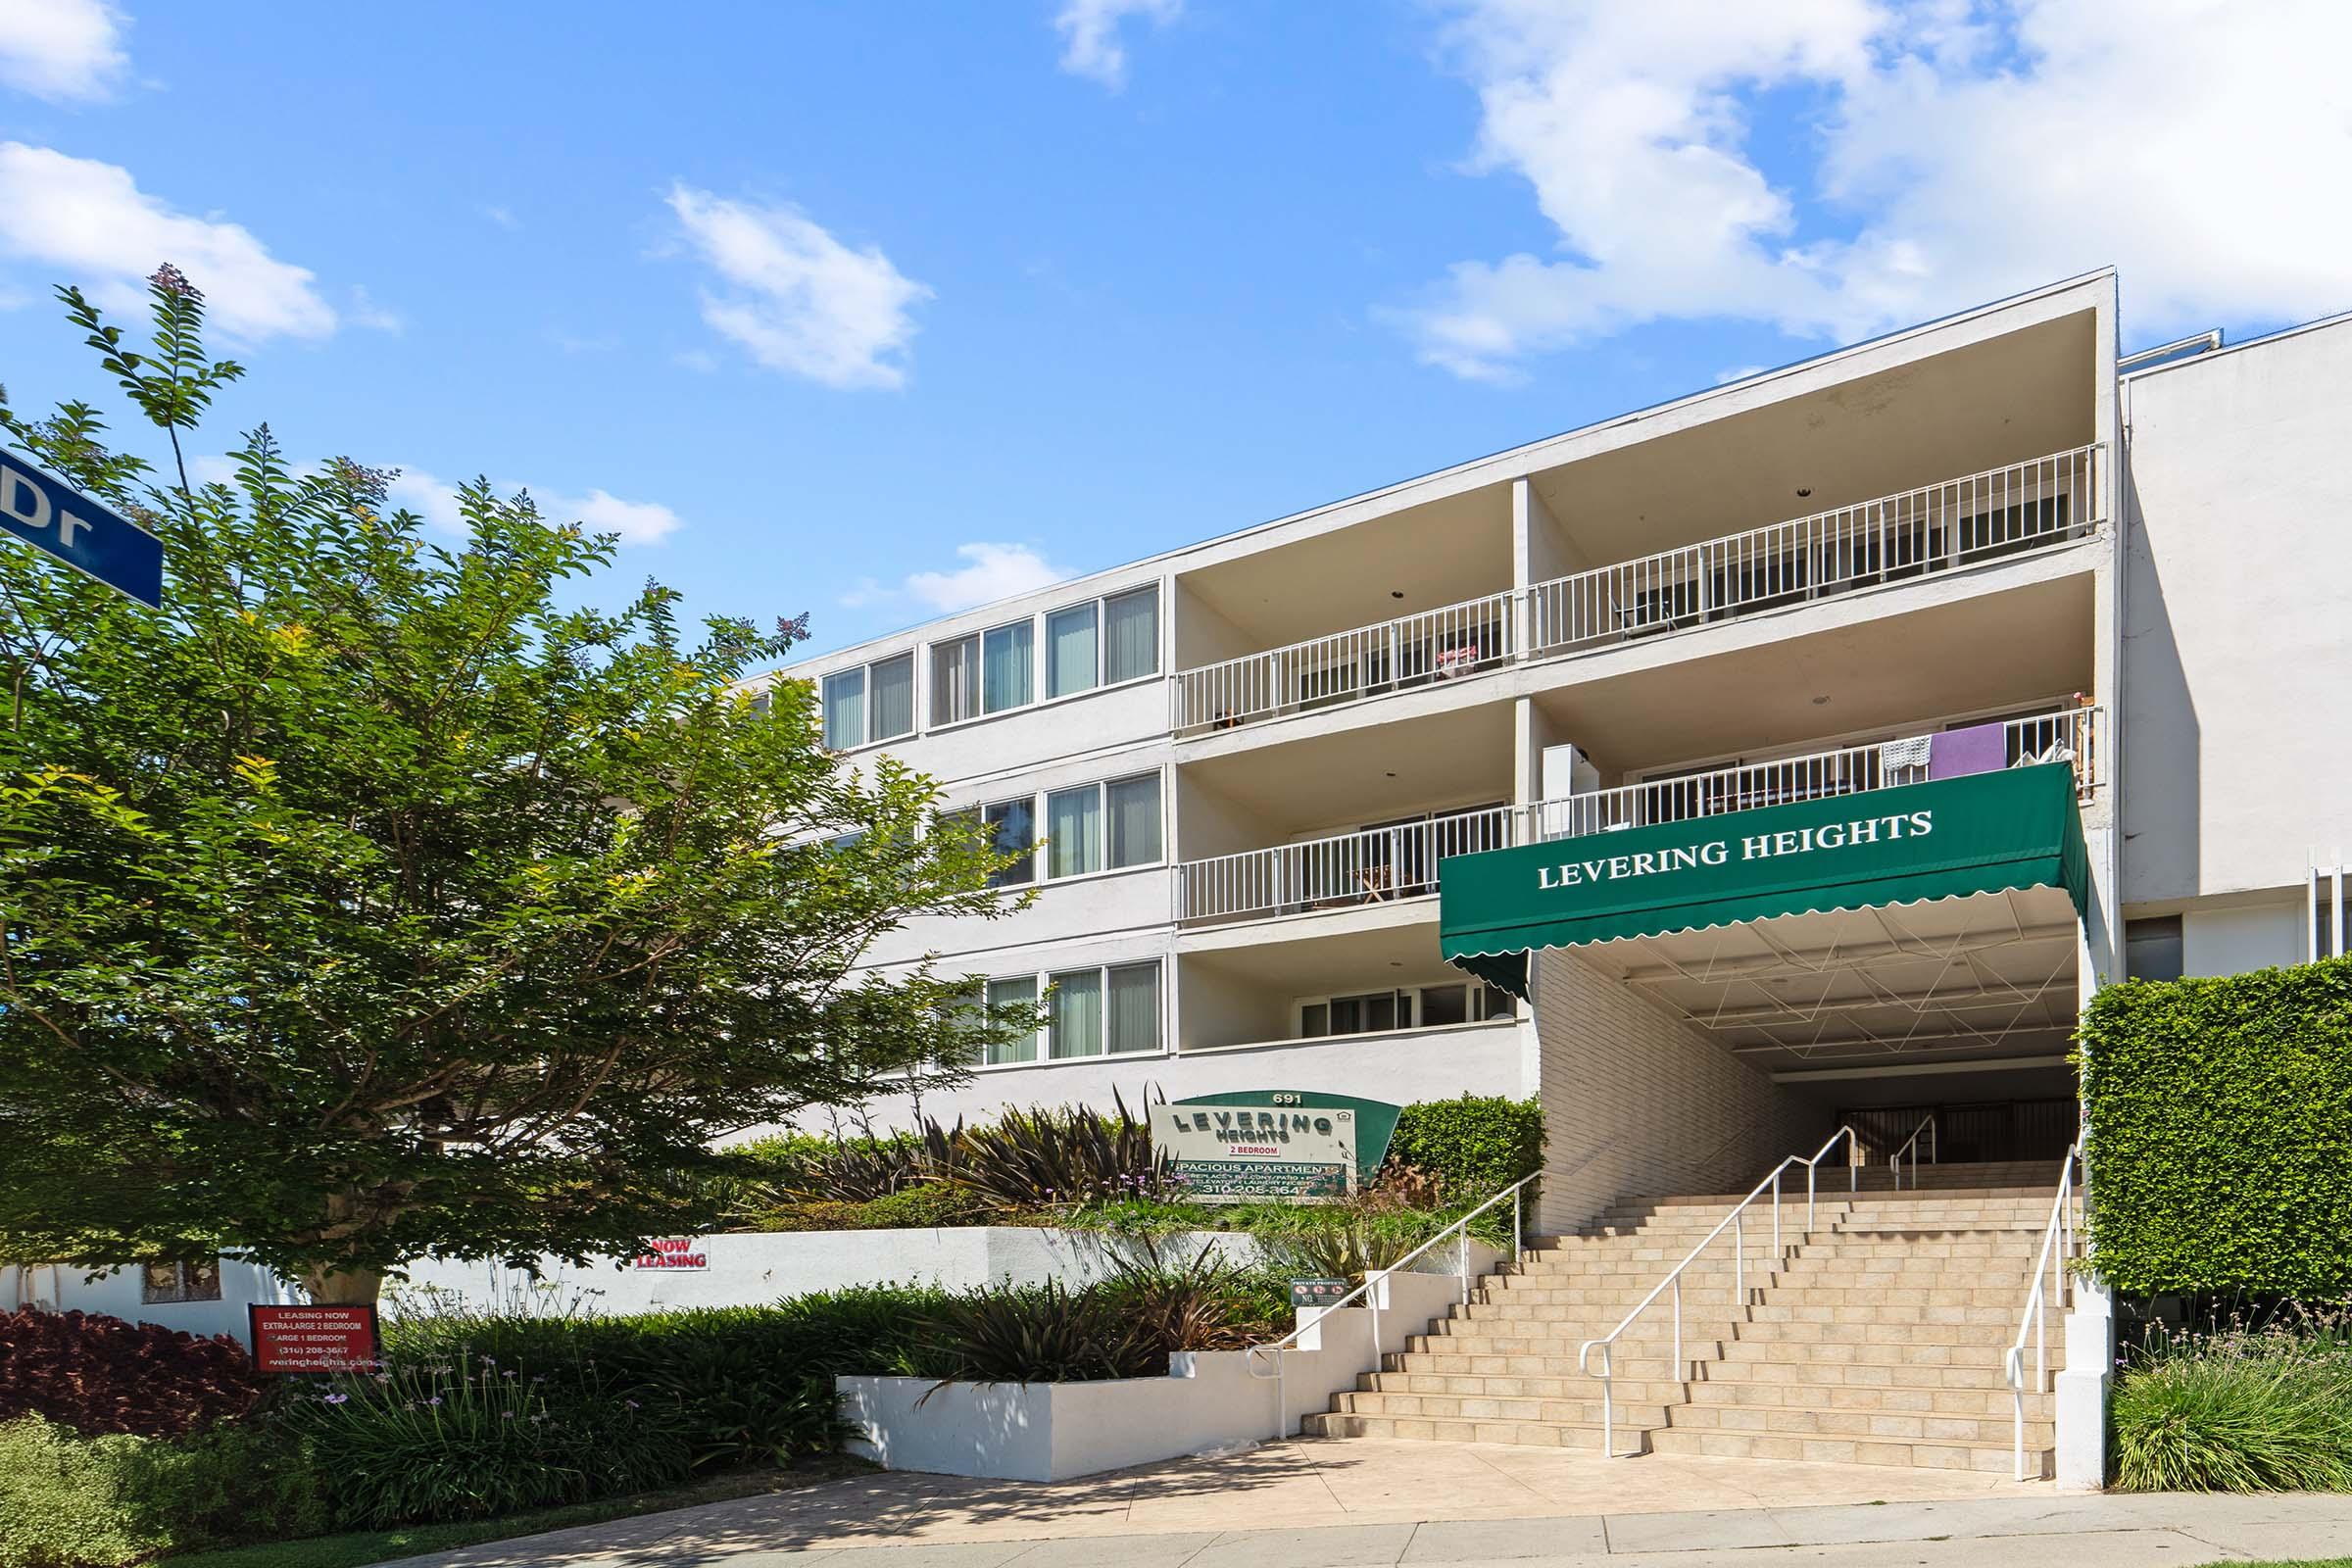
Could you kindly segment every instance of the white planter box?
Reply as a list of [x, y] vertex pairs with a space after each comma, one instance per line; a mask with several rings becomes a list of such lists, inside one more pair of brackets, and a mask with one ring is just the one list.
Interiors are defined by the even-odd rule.
[[[1063, 1384], [939, 1383], [919, 1378], [847, 1376], [837, 1379], [844, 1418], [857, 1432], [849, 1450], [891, 1468], [989, 1479], [1054, 1481], [1295, 1434], [1302, 1416], [1327, 1409], [1332, 1393], [1348, 1388], [1460, 1298], [1461, 1282], [1452, 1275], [1396, 1274], [1375, 1289], [1379, 1308], [1355, 1306], [1323, 1312], [1300, 1337], [1298, 1348], [1253, 1355], [1246, 1350], [1174, 1354], [1167, 1377]], [[1473, 1244], [1473, 1274], [1494, 1267], [1494, 1250]]]

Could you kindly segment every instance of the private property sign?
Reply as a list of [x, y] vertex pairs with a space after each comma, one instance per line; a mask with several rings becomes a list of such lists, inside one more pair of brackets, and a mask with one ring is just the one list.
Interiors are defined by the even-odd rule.
[[163, 545], [157, 537], [15, 456], [0, 454], [0, 529], [149, 608], [162, 608]]
[[342, 1373], [373, 1370], [381, 1357], [375, 1306], [363, 1304], [324, 1305], [249, 1305], [249, 1326], [256, 1369], [269, 1373]]
[[1380, 1102], [1297, 1091], [1264, 1091], [1211, 1096], [1150, 1107], [1154, 1146], [1171, 1158], [1176, 1175], [1188, 1184], [1191, 1198], [1209, 1203], [1271, 1199], [1309, 1201], [1341, 1199], [1357, 1192], [1383, 1158], [1396, 1123], [1397, 1107]]

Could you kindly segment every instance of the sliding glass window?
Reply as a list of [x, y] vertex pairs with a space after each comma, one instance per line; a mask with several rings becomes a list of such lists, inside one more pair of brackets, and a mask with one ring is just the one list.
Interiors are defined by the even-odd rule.
[[[1037, 977], [1033, 975], [989, 981], [986, 988], [987, 1001], [991, 1008], [1018, 1005], [1035, 1007], [1039, 994]], [[1030, 1062], [1038, 1058], [1038, 1036], [1033, 1032], [1011, 1040], [991, 1043], [986, 1059], [991, 1063]]]
[[1155, 772], [1107, 783], [1108, 862], [1114, 869], [1157, 863], [1162, 857], [1160, 775]]
[[1034, 663], [1034, 622], [1023, 621], [986, 631], [982, 639], [982, 710], [991, 714], [1029, 704], [1033, 697]]
[[1156, 864], [1162, 858], [1160, 775], [1154, 772], [1124, 779], [1050, 792], [1045, 798], [1046, 877], [1060, 878]]
[[865, 743], [865, 718], [866, 671], [861, 667], [826, 675], [822, 687], [823, 728], [824, 745], [839, 752], [860, 746]]
[[1159, 964], [1144, 963], [1107, 969], [1106, 1032], [1108, 1053], [1116, 1054], [1159, 1050], [1160, 1042]]
[[1056, 698], [1091, 689], [1099, 683], [1098, 605], [1090, 603], [1050, 613], [1046, 619], [1048, 698]]
[[980, 711], [980, 643], [976, 635], [931, 645], [931, 723], [936, 726], [951, 724], [977, 716]]
[[1101, 785], [1090, 785], [1053, 793], [1046, 797], [1047, 876], [1063, 877], [1089, 873], [1102, 869], [1103, 832]]
[[1018, 856], [1012, 862], [992, 874], [990, 881], [993, 887], [1004, 887], [1030, 883], [1035, 877], [1035, 806], [1033, 796], [984, 807], [982, 814], [988, 829], [991, 845], [999, 855]]
[[1102, 972], [1099, 967], [1056, 973], [1051, 976], [1050, 1054], [1055, 1059], [1102, 1054], [1103, 1046], [1103, 995]]
[[1108, 685], [1155, 674], [1158, 670], [1159, 638], [1156, 586], [1106, 599], [1102, 602], [1104, 630], [1103, 680]]
[[867, 669], [868, 742], [879, 742], [906, 737], [914, 732], [914, 657], [911, 652], [873, 662]]

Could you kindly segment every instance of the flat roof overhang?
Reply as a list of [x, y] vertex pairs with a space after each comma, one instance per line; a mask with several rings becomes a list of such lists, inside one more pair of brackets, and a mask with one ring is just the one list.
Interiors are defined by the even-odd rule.
[[2088, 894], [2087, 861], [2071, 765], [2048, 763], [1800, 801], [1452, 858], [1441, 863], [1441, 952], [1448, 961], [1526, 997], [1529, 954], [1568, 948], [1768, 1067], [1845, 1064], [1920, 1054], [2009, 1056], [2056, 1048], [2076, 1016], [2078, 930]]

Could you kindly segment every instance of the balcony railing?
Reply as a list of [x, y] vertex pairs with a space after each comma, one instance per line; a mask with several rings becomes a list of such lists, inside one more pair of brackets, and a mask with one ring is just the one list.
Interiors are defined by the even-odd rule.
[[[1185, 923], [1249, 918], [1384, 903], [1437, 892], [1439, 861], [1453, 856], [1923, 782], [1934, 772], [1935, 737], [1922, 735], [1624, 786], [1528, 806], [1484, 808], [1399, 825], [1180, 863], [1177, 869], [1177, 918]], [[1984, 768], [2046, 761], [2071, 761], [2083, 797], [2103, 782], [2104, 709], [2086, 706], [2002, 722], [1996, 760], [1988, 736], [1969, 766]], [[1961, 725], [1949, 734], [1962, 735], [1977, 727]]]
[[1509, 847], [1526, 819], [1518, 808], [1495, 807], [1414, 822], [1180, 863], [1176, 891], [1178, 919], [1188, 921], [1248, 917], [1390, 902], [1435, 893], [1439, 860], [1454, 856]]
[[1498, 665], [1514, 655], [1513, 594], [1505, 592], [1179, 673], [1174, 684], [1174, 727], [1179, 730], [1219, 729], [1283, 714], [1353, 702], [1374, 695], [1432, 683]]
[[1536, 584], [1524, 593], [1501, 593], [1177, 673], [1172, 686], [1172, 728], [1181, 733], [1230, 728], [1494, 668], [1516, 660], [1556, 656], [1680, 630], [2020, 553], [2088, 535], [2104, 517], [2098, 446], [2089, 446]]
[[2027, 551], [2085, 534], [2102, 514], [2095, 486], [2097, 447], [2083, 448], [1539, 583], [1530, 590], [1529, 652], [1541, 655], [1684, 628]]
[[[1926, 781], [1931, 777], [1933, 736], [1922, 736], [1650, 781], [1549, 801], [1529, 808], [1534, 817], [1521, 841], [1551, 840], [1688, 819]], [[2086, 796], [2102, 781], [2103, 709], [2088, 706], [2002, 723], [2000, 761], [1983, 759], [1984, 765], [2011, 766], [2033, 761], [2072, 761], [2080, 794]]]

